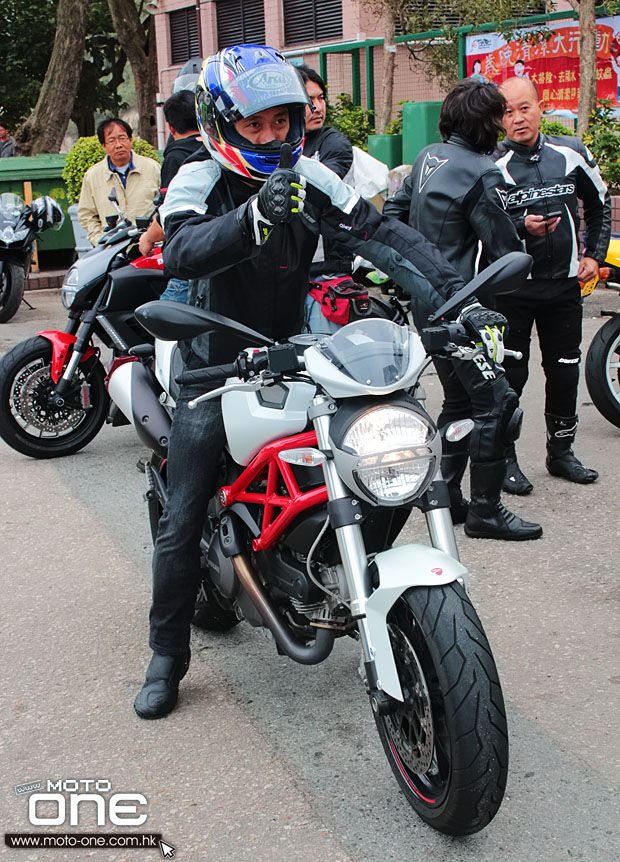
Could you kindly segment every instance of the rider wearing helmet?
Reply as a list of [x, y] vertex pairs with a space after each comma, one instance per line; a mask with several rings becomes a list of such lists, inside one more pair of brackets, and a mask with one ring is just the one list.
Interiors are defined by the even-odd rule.
[[[177, 277], [190, 279], [189, 303], [229, 317], [278, 340], [301, 331], [309, 271], [319, 234], [337, 239], [391, 275], [412, 294], [412, 305], [418, 325], [425, 326], [428, 315], [464, 283], [431, 243], [406, 225], [382, 215], [320, 162], [303, 157], [304, 119], [308, 97], [298, 73], [273, 48], [243, 44], [223, 50], [205, 61], [196, 90], [199, 129], [208, 153], [184, 163], [170, 185], [161, 213], [166, 239], [163, 255], [166, 267]], [[179, 682], [189, 667], [190, 622], [200, 577], [199, 546], [207, 505], [215, 490], [219, 458], [225, 442], [220, 401], [208, 401], [198, 410], [188, 410], [188, 401], [206, 389], [201, 384], [181, 387], [172, 425], [167, 458], [168, 500], [160, 522], [153, 562], [153, 600], [150, 617], [150, 644], [154, 654], [134, 706], [140, 718], [160, 718], [176, 706]], [[211, 332], [180, 345], [187, 369], [233, 361], [243, 345], [226, 335]], [[471, 383], [493, 391], [499, 404], [505, 396], [504, 378], [499, 371]]]

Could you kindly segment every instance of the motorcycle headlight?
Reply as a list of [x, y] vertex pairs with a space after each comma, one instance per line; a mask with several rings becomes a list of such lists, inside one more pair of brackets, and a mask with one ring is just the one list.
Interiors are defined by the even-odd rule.
[[355, 491], [374, 504], [397, 506], [410, 501], [424, 492], [432, 480], [441, 451], [441, 441], [434, 426], [423, 413], [402, 405], [386, 405], [376, 407], [356, 416], [346, 429], [340, 442], [334, 450], [334, 457], [343, 480]]
[[61, 302], [66, 309], [70, 309], [75, 298], [76, 294], [79, 289], [79, 270], [74, 266], [69, 269], [64, 278], [61, 294]]

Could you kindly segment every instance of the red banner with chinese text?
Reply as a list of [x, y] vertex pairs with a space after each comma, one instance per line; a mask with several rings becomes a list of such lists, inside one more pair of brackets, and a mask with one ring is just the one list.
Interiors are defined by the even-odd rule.
[[[579, 86], [579, 27], [574, 21], [554, 22], [552, 37], [547, 41], [541, 41], [534, 45], [518, 41], [506, 42], [499, 34], [491, 33], [467, 37], [467, 75], [499, 84], [508, 77], [517, 76], [528, 77], [536, 84], [546, 109], [577, 111]], [[614, 106], [619, 106], [620, 68], [620, 17], [597, 19], [597, 98], [611, 100]]]

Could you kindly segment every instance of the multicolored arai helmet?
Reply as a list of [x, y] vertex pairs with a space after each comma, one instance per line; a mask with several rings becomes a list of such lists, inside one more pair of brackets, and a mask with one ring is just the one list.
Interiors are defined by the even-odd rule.
[[239, 134], [233, 126], [236, 122], [266, 109], [283, 105], [288, 106], [290, 127], [286, 140], [293, 150], [292, 165], [296, 163], [301, 155], [305, 131], [305, 109], [309, 101], [305, 88], [297, 71], [273, 48], [257, 45], [239, 45], [222, 50], [204, 61], [196, 89], [196, 106], [200, 133], [208, 152], [224, 167], [248, 178], [264, 181], [278, 166], [281, 141], [275, 141], [264, 144], [254, 144]]

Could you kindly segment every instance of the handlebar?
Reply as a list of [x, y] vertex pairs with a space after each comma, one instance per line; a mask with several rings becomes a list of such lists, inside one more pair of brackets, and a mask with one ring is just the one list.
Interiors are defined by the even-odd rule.
[[276, 344], [276, 345], [252, 352], [242, 351], [234, 362], [192, 370], [183, 370], [176, 380], [180, 385], [191, 384], [202, 384], [220, 380], [233, 376], [246, 381], [253, 379], [261, 372], [266, 372], [272, 376], [299, 371], [303, 366], [299, 358], [294, 344]]
[[192, 384], [202, 384], [225, 379], [231, 376], [239, 376], [238, 359], [235, 362], [193, 370], [184, 370], [181, 374], [176, 377], [176, 382], [181, 385]]

